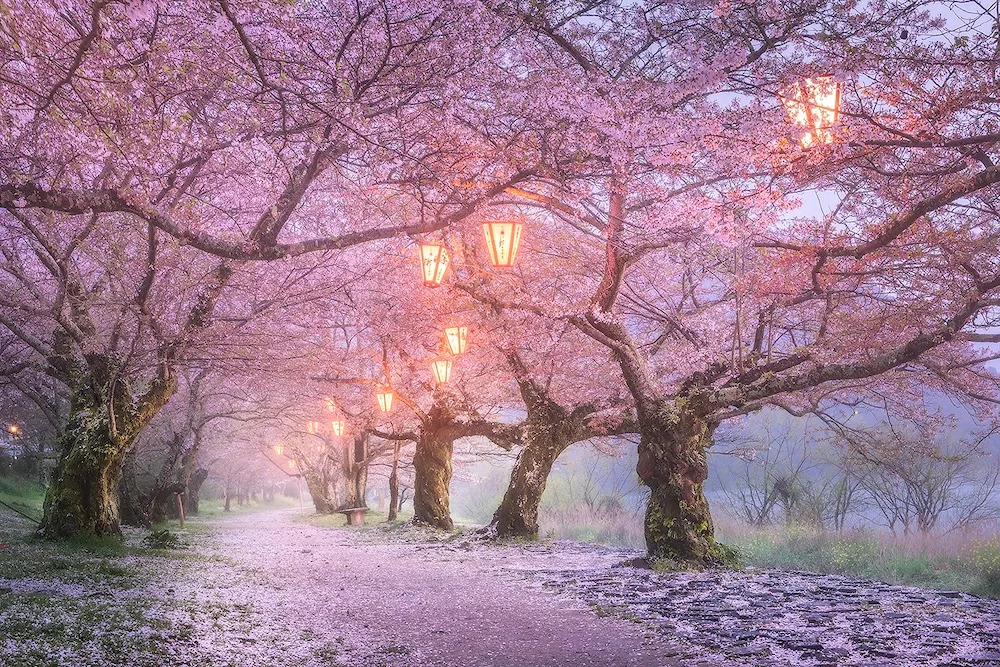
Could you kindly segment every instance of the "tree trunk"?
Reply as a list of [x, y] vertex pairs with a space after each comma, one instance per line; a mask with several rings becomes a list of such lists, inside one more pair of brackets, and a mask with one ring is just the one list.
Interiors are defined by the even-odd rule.
[[388, 521], [395, 521], [398, 517], [399, 503], [399, 494], [398, 471], [399, 458], [401, 446], [398, 442], [395, 445], [391, 473], [389, 479], [389, 491], [390, 495], [389, 506]]
[[554, 437], [553, 428], [529, 429], [529, 433], [515, 463], [507, 490], [499, 507], [494, 514], [490, 527], [496, 531], [496, 536], [501, 538], [516, 537], [536, 539], [539, 531], [538, 522], [539, 506], [553, 465], [558, 456], [567, 449], [574, 440]]
[[651, 491], [645, 515], [645, 537], [650, 559], [667, 559], [680, 564], [697, 566], [730, 564], [734, 557], [731, 552], [715, 542], [713, 523], [703, 488], [707, 475], [707, 452], [715, 426], [686, 411], [673, 412], [661, 405], [659, 410], [646, 412], [648, 419], [640, 418], [641, 432], [637, 473]]
[[[50, 538], [75, 536], [120, 535], [119, 488], [123, 463], [137, 436], [177, 390], [176, 378], [165, 371], [151, 383], [145, 394], [137, 400], [130, 394], [127, 383], [118, 378], [116, 360], [99, 354], [85, 356], [86, 369], [73, 389], [67, 423], [57, 442], [58, 458], [45, 499], [43, 519], [38, 529], [39, 535]], [[54, 360], [62, 365], [65, 360]]]
[[318, 472], [310, 472], [303, 475], [307, 485], [307, 489], [311, 497], [317, 514], [331, 514], [337, 511], [337, 500], [335, 494], [331, 494], [330, 484], [327, 476]]
[[136, 456], [134, 449], [127, 454], [123, 465], [121, 483], [119, 489], [119, 509], [120, 519], [123, 524], [138, 527], [146, 527], [150, 526], [150, 520], [146, 509], [148, 505], [148, 499], [141, 491], [136, 478], [135, 461]]
[[345, 479], [346, 494], [344, 504], [344, 508], [366, 507], [367, 464], [366, 459], [367, 455], [366, 436], [362, 435], [355, 438], [353, 444], [344, 444], [343, 470]]
[[75, 415], [68, 425], [65, 432], [59, 439], [60, 456], [52, 475], [44, 506], [44, 517], [39, 529], [40, 535], [51, 538], [70, 537], [76, 535], [96, 536], [121, 534], [119, 523], [119, 486], [123, 453], [121, 446], [109, 433], [106, 420], [86, 412]]
[[187, 515], [192, 516], [198, 516], [200, 509], [200, 489], [209, 476], [209, 470], [202, 468], [198, 468], [193, 472], [188, 481], [187, 490], [184, 497], [184, 508]]
[[442, 437], [435, 431], [427, 429], [422, 431], [417, 444], [413, 462], [415, 475], [414, 484], [414, 521], [442, 530], [451, 530], [455, 527], [450, 514], [449, 488], [452, 475], [452, 463], [453, 441]]

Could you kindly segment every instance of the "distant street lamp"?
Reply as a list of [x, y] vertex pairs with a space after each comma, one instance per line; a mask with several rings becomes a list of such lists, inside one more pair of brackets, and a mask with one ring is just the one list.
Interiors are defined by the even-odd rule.
[[444, 331], [449, 350], [453, 354], [458, 355], [462, 354], [466, 351], [468, 327], [464, 326], [446, 327]]
[[443, 244], [437, 243], [421, 243], [419, 246], [421, 261], [421, 268], [424, 287], [436, 287], [440, 285], [449, 264], [449, 257], [446, 249]]
[[483, 229], [489, 253], [491, 266], [505, 268], [513, 266], [519, 245], [523, 225], [519, 222], [509, 221], [490, 221], [483, 223]]
[[842, 85], [830, 76], [821, 76], [796, 83], [781, 91], [781, 99], [789, 119], [794, 124], [808, 128], [809, 132], [800, 140], [804, 148], [815, 143], [831, 143], [834, 137], [828, 130], [839, 121]]
[[393, 399], [393, 393], [387, 389], [384, 389], [376, 392], [377, 401], [381, 412], [386, 413], [390, 412]]
[[432, 368], [436, 381], [440, 384], [444, 384], [448, 382], [450, 378], [452, 367], [452, 361], [449, 359], [440, 359], [432, 362]]

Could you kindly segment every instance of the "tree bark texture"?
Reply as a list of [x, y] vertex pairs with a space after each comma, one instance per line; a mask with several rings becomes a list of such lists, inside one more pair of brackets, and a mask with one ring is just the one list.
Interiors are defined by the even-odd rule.
[[58, 459], [45, 500], [43, 519], [38, 531], [44, 537], [55, 538], [79, 535], [91, 536], [120, 535], [119, 489], [123, 462], [140, 432], [176, 390], [176, 379], [157, 379], [141, 400], [135, 401], [129, 392], [126, 383], [118, 379], [112, 360], [96, 356], [87, 359], [89, 370], [73, 390], [67, 424], [57, 441]]

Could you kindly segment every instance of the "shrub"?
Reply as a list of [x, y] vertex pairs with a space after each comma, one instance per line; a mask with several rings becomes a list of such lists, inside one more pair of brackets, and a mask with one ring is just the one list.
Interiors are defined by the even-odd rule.
[[153, 531], [144, 538], [144, 542], [148, 547], [156, 549], [175, 549], [180, 548], [180, 541], [178, 537], [167, 529], [162, 529]]
[[980, 582], [975, 591], [977, 593], [984, 596], [1000, 598], [1000, 537], [995, 536], [988, 540], [974, 543], [969, 553], [967, 562]]

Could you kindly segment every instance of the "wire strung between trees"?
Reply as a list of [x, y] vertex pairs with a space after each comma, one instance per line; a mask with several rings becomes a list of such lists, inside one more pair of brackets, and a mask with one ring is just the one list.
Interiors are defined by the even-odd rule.
[[40, 521], [28, 515], [14, 507], [0, 500], [0, 504], [21, 516], [27, 519], [37, 526], [41, 525]]

